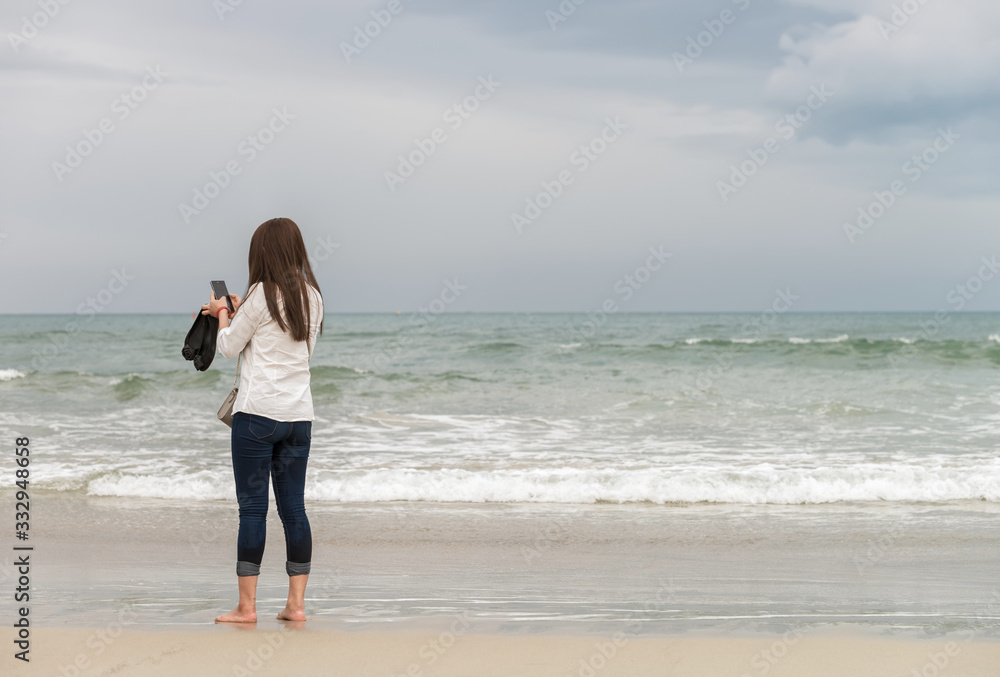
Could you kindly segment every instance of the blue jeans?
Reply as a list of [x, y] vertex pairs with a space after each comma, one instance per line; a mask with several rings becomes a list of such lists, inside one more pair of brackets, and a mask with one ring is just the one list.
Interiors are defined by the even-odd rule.
[[237, 546], [237, 576], [258, 576], [265, 546], [269, 475], [273, 484], [278, 513], [284, 529], [286, 545], [286, 571], [289, 576], [306, 574], [310, 571], [312, 540], [310, 525], [305, 511], [303, 495], [307, 463], [311, 440], [311, 421], [282, 422], [258, 415], [237, 412], [233, 417], [232, 438], [232, 457], [239, 511], [239, 528]]

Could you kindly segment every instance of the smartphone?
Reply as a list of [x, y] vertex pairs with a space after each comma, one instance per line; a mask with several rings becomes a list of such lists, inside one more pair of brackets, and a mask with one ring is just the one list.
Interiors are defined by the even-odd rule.
[[235, 311], [225, 283], [224, 281], [219, 280], [217, 281], [211, 281], [210, 285], [217, 299], [226, 299], [230, 315]]

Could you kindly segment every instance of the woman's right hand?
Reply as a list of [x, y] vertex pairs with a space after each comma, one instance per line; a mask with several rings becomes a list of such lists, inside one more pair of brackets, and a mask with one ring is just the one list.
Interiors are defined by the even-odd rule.
[[233, 306], [234, 314], [237, 312], [243, 300], [236, 294], [230, 293], [229, 296]]

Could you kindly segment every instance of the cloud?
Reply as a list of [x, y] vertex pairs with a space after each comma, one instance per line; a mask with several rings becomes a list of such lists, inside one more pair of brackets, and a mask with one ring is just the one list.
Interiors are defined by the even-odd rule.
[[[520, 46], [545, 51], [571, 50], [583, 53], [637, 55], [658, 58], [672, 63], [672, 53], [684, 48], [687, 38], [705, 30], [705, 22], [716, 21], [722, 11], [729, 10], [737, 19], [726, 27], [724, 39], [717, 40], [703, 57], [706, 62], [722, 60], [773, 64], [778, 56], [777, 39], [788, 24], [848, 18], [842, 8], [796, 4], [790, 6], [781, 0], [724, 0], [715, 3], [681, 2], [650, 2], [646, 0], [620, 0], [616, 2], [585, 0], [577, 6], [578, 0], [469, 0], [461, 2], [446, 0], [423, 0], [409, 11], [436, 16], [459, 16], [471, 20], [480, 31], [517, 40]], [[551, 12], [565, 17], [565, 21], [551, 22]]]
[[[351, 64], [339, 49], [387, 0], [244, 2], [221, 22], [206, 0], [89, 2], [73, 4], [19, 53], [0, 54], [0, 139], [7, 161], [0, 171], [7, 192], [0, 206], [1, 258], [8, 287], [30, 276], [47, 308], [69, 310], [123, 265], [143, 273], [115, 310], [179, 310], [202, 298], [208, 277], [224, 277], [240, 288], [249, 231], [278, 213], [297, 219], [311, 243], [330, 237], [343, 245], [319, 271], [333, 309], [404, 310], [423, 304], [444, 277], [483, 275], [462, 299], [476, 310], [587, 308], [634, 257], [655, 243], [677, 250], [675, 296], [637, 299], [634, 309], [751, 308], [772, 285], [812, 279], [814, 288], [831, 290], [812, 307], [893, 307], [907, 292], [882, 287], [870, 298], [839, 287], [840, 260], [834, 252], [842, 221], [934, 136], [937, 124], [954, 125], [963, 139], [863, 245], [873, 255], [857, 265], [857, 280], [925, 275], [933, 287], [942, 245], [915, 246], [914, 263], [891, 255], [902, 237], [934, 235], [946, 214], [956, 250], [992, 246], [996, 176], [996, 85], [990, 77], [996, 55], [997, 10], [983, 2], [931, 0], [887, 41], [877, 29], [897, 0], [754, 0], [689, 69], [679, 74], [671, 55], [733, 1], [713, 3], [587, 0], [553, 32], [545, 16], [560, 0], [403, 0], [405, 9]], [[626, 134], [522, 237], [511, 228], [509, 215], [565, 165], [571, 152], [599, 132], [607, 115], [630, 124]], [[802, 105], [812, 87], [824, 83], [836, 93], [729, 204], [720, 202], [715, 184], [774, 132], [775, 120]], [[268, 122], [273, 106], [285, 106], [299, 117], [189, 225], [180, 220], [177, 207], [239, 153], [237, 144]], [[467, 97], [486, 74], [505, 84], [395, 193], [387, 190], [384, 174], [443, 122], [442, 111]], [[50, 166], [110, 114], [113, 99], [140, 83], [145, 68], [159, 64], [170, 77], [61, 183]], [[0, 300], [0, 311], [32, 310], [38, 301], [13, 295]], [[21, 10], [6, 8], [7, 25], [17, 25]]]
[[957, 0], [949, 3], [909, 0], [887, 10], [882, 2], [853, 2], [861, 14], [854, 19], [830, 25], [796, 25], [782, 34], [779, 45], [786, 55], [782, 64], [770, 72], [765, 91], [772, 100], [786, 104], [797, 101], [810, 86], [822, 83], [836, 91], [836, 106], [811, 128], [811, 132], [839, 144], [858, 138], [873, 141], [895, 139], [902, 135], [925, 135], [927, 129], [942, 125], [959, 125], [971, 117], [996, 117], [1000, 100], [1000, 81], [996, 76], [996, 64], [1000, 62], [1000, 43], [994, 38], [1000, 7], [980, 0]]

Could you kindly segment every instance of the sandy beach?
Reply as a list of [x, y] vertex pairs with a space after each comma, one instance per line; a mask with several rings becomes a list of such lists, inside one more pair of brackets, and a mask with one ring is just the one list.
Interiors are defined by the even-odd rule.
[[[410, 504], [317, 506], [311, 511], [317, 549], [304, 624], [282, 624], [274, 619], [284, 593], [283, 548], [274, 514], [258, 594], [258, 623], [254, 626], [215, 625], [211, 619], [234, 604], [233, 544], [236, 522], [235, 507], [225, 502], [180, 503], [51, 493], [39, 497], [32, 574], [30, 665], [4, 656], [3, 674], [89, 677], [100, 675], [457, 675], [560, 675], [823, 676], [995, 675], [1000, 653], [989, 573], [996, 542], [981, 526], [993, 516], [988, 506], [969, 506], [950, 533], [936, 534], [933, 510], [896, 528], [888, 547], [876, 557], [864, 550], [898, 515], [861, 506], [788, 510], [764, 506], [754, 514], [722, 507], [534, 506]], [[946, 559], [951, 561], [951, 575], [941, 574]]]
[[[565, 636], [528, 637], [524, 636], [452, 635], [448, 633], [346, 632], [282, 629], [273, 621], [251, 630], [223, 627], [207, 631], [157, 631], [127, 630], [105, 643], [98, 628], [47, 628], [37, 632], [37, 656], [29, 668], [15, 666], [9, 675], [77, 675], [85, 677], [104, 675], [192, 676], [211, 675], [390, 677], [398, 676], [480, 677], [620, 676], [671, 675], [677, 677], [718, 677], [768, 674], [774, 677], [876, 677], [942, 674], [970, 677], [994, 677], [1000, 660], [1000, 644], [961, 641], [905, 641], [856, 636], [748, 638], [646, 638], [614, 641]], [[74, 660], [86, 668], [75, 671]]]

